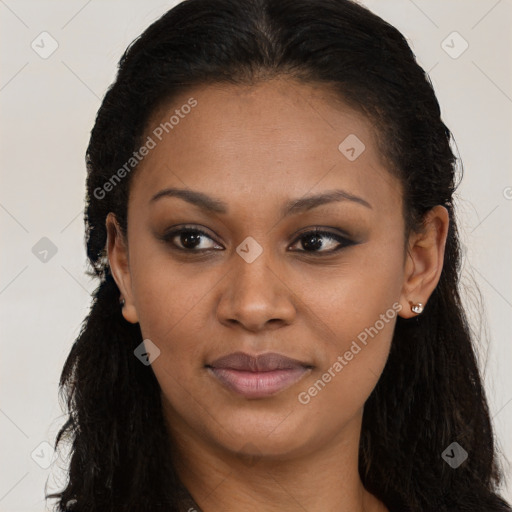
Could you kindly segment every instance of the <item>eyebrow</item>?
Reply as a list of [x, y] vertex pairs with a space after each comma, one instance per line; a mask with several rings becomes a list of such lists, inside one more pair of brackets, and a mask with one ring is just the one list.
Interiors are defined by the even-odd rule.
[[[350, 201], [370, 209], [374, 208], [366, 200], [340, 189], [334, 189], [316, 195], [312, 195], [288, 201], [283, 207], [281, 213], [285, 217], [291, 215], [297, 214], [328, 203], [344, 201]], [[166, 188], [155, 194], [150, 200], [150, 204], [164, 197], [176, 197], [188, 202], [202, 209], [213, 213], [222, 214], [228, 214], [228, 205], [219, 199], [211, 197], [201, 192], [188, 189], [170, 188]]]

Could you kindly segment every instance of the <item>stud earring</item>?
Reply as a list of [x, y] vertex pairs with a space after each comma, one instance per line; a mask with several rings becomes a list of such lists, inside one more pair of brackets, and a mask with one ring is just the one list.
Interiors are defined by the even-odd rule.
[[124, 298], [120, 300], [121, 309], [122, 308], [123, 308], [125, 304], [125, 300]]
[[416, 314], [420, 314], [422, 313], [424, 309], [424, 305], [421, 303], [414, 303], [410, 302], [411, 306], [411, 311]]

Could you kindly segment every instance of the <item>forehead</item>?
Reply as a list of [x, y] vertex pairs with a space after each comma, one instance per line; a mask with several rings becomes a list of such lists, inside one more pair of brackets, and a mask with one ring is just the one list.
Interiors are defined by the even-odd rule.
[[400, 189], [399, 184], [386, 167], [377, 145], [376, 132], [370, 120], [347, 105], [328, 87], [322, 84], [305, 84], [289, 79], [276, 79], [252, 85], [217, 84], [190, 88], [153, 113], [147, 125], [145, 137], [153, 139], [154, 146], [140, 163], [132, 184], [134, 194], [148, 198], [162, 188], [173, 185], [217, 192], [216, 196], [226, 196], [225, 187], [229, 187], [231, 194], [263, 194], [269, 200], [284, 196], [299, 197], [307, 192], [342, 186], [359, 195], [365, 194], [370, 202], [381, 202], [385, 194], [396, 205], [396, 194]]

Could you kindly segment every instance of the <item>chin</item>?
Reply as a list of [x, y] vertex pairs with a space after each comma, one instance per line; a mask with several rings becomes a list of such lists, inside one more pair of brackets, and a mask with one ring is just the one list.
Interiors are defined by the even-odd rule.
[[265, 412], [258, 414], [245, 414], [236, 418], [225, 416], [227, 428], [217, 430], [216, 443], [234, 453], [251, 457], [262, 457], [285, 459], [296, 455], [303, 451], [307, 451], [307, 447], [319, 433], [307, 429], [307, 418], [300, 419], [293, 411], [289, 416], [282, 411], [276, 415]]

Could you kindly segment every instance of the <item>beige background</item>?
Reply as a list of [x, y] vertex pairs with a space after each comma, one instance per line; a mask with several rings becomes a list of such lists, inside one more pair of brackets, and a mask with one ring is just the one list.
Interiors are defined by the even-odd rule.
[[[62, 366], [89, 306], [90, 294], [96, 285], [85, 276], [85, 256], [82, 214], [85, 186], [84, 154], [99, 102], [115, 75], [118, 60], [127, 45], [149, 24], [177, 2], [149, 1], [91, 1], [0, 0], [1, 73], [0, 77], [1, 143], [0, 227], [2, 238], [0, 285], [1, 320], [0, 483], [0, 512], [32, 512], [45, 510], [43, 494], [46, 481], [52, 491], [65, 478], [64, 473], [39, 467], [52, 460], [51, 445], [63, 419], [57, 396], [57, 385]], [[512, 461], [512, 265], [512, 240], [510, 229], [512, 202], [511, 148], [512, 114], [511, 39], [512, 0], [368, 0], [364, 3], [406, 35], [423, 67], [429, 72], [442, 107], [443, 118], [454, 134], [466, 174], [458, 193], [462, 232], [466, 253], [463, 282], [470, 284], [473, 278], [479, 286], [488, 316], [485, 324], [472, 314], [475, 329], [488, 334], [490, 345], [482, 344], [480, 354], [495, 427], [504, 454]], [[44, 264], [31, 251], [43, 236], [48, 238], [58, 252], [48, 254]], [[512, 501], [512, 471], [506, 464], [509, 487], [503, 494]], [[54, 53], [43, 59], [31, 46], [32, 41], [40, 53], [49, 52], [52, 44], [59, 44]], [[476, 296], [472, 291], [467, 298], [472, 304]]]

